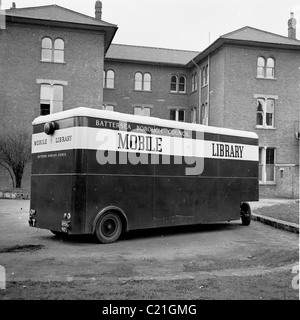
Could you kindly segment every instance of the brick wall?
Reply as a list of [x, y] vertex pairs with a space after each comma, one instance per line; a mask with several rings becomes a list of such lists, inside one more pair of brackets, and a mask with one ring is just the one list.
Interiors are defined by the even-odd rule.
[[[114, 70], [115, 74], [115, 89], [104, 89], [104, 103], [115, 105], [115, 111], [133, 114], [133, 107], [136, 105], [151, 106], [151, 116], [165, 119], [169, 119], [170, 113], [169, 109], [173, 107], [185, 108], [189, 118], [189, 95], [191, 88], [190, 72], [186, 68], [174, 67], [164, 67], [157, 65], [140, 64], [116, 62], [109, 60], [111, 61], [105, 61], [105, 70]], [[152, 78], [152, 84], [150, 92], [134, 90], [134, 76], [136, 72], [146, 73], [150, 73]], [[172, 74], [185, 75], [187, 79], [187, 93], [185, 94], [170, 92], [170, 82]]]

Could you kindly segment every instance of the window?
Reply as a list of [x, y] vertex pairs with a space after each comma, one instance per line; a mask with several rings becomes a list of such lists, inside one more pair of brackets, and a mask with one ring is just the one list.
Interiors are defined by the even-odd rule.
[[104, 88], [108, 88], [112, 89], [114, 88], [115, 76], [115, 72], [112, 70], [105, 71], [104, 69], [103, 74], [103, 86]]
[[270, 98], [258, 98], [257, 101], [257, 116], [256, 125], [257, 127], [270, 128], [274, 128], [274, 120], [275, 104], [275, 100]]
[[265, 59], [264, 57], [258, 57], [257, 60], [257, 77], [262, 78], [275, 78], [275, 61], [273, 58], [269, 58]]
[[192, 80], [191, 78], [192, 82], [192, 92], [193, 92], [197, 91], [198, 87], [197, 78], [197, 72], [192, 75]]
[[274, 78], [275, 76], [275, 63], [273, 58], [268, 58], [267, 60], [266, 73], [266, 77], [269, 78]]
[[114, 111], [114, 105], [108, 105], [104, 104], [103, 106], [103, 110], [110, 111]]
[[150, 116], [151, 112], [150, 113], [150, 108], [148, 107], [134, 107], [134, 113], [135, 115], [144, 116]]
[[185, 93], [186, 91], [186, 78], [183, 76], [182, 75], [179, 79], [179, 92], [181, 93]]
[[45, 62], [65, 63], [64, 62], [64, 42], [62, 39], [58, 38], [53, 42], [51, 38], [47, 37], [46, 37], [42, 39], [42, 47], [41, 60]]
[[172, 76], [171, 77], [171, 86], [170, 90], [171, 92], [186, 93], [186, 78], [185, 76], [181, 76], [179, 77], [175, 75], [174, 75]]
[[135, 90], [146, 91], [151, 91], [151, 75], [148, 73], [142, 74], [141, 72], [137, 72], [135, 75], [135, 79], [134, 86]]
[[135, 90], [142, 90], [142, 80], [143, 76], [142, 73], [137, 72], [135, 75]]
[[52, 59], [52, 40], [49, 38], [47, 37], [42, 39], [42, 58], [41, 56], [42, 61], [51, 61]]
[[64, 62], [64, 41], [61, 39], [56, 39], [54, 42], [54, 62]]
[[171, 79], [171, 92], [177, 92], [178, 80], [177, 76], [172, 76]]
[[191, 109], [191, 123], [196, 123], [197, 119], [197, 108], [195, 107]]
[[266, 147], [260, 147], [259, 150], [259, 180], [261, 184], [271, 184], [275, 183], [275, 148]]
[[54, 84], [55, 85], [47, 84], [41, 84], [40, 91], [40, 115], [46, 115], [51, 113], [55, 113], [63, 110], [63, 86]]
[[145, 73], [144, 75], [143, 82], [143, 87], [144, 91], [151, 91], [151, 75], [149, 73]]
[[257, 60], [257, 77], [264, 77], [265, 63], [265, 59], [263, 57], [259, 57]]
[[202, 104], [201, 109], [201, 119], [200, 123], [204, 125], [208, 125], [208, 104], [206, 103], [204, 104]]
[[171, 109], [170, 112], [170, 120], [179, 121], [184, 122], [185, 120], [185, 110], [181, 109]]
[[208, 84], [208, 65], [206, 65], [206, 66], [202, 68], [202, 86], [204, 86]]

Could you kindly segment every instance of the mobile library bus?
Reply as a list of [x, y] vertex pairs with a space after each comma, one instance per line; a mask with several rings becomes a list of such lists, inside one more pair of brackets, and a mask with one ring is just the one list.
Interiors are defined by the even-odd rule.
[[171, 226], [221, 222], [241, 219], [243, 225], [249, 225], [251, 218], [251, 209], [247, 201], [258, 201], [258, 138], [255, 133], [139, 116], [82, 107], [36, 118], [33, 122], [32, 150], [31, 197], [30, 203], [29, 226], [51, 230], [55, 234], [93, 234], [100, 243], [108, 243], [116, 241], [122, 232], [137, 229], [154, 228]]

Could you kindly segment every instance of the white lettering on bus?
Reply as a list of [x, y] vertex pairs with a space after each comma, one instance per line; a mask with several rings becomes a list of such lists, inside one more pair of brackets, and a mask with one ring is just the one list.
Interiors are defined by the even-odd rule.
[[123, 130], [131, 130], [131, 126], [125, 122], [118, 121], [118, 122], [103, 120], [96, 120], [96, 126], [100, 127], [109, 128], [113, 128]]
[[215, 157], [234, 158], [243, 158], [243, 152], [244, 146], [234, 145], [218, 143], [212, 143], [212, 156]]

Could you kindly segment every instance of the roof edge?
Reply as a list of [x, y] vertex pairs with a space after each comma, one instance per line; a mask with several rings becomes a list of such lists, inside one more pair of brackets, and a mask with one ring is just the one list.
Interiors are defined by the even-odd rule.
[[[91, 20], [97, 22], [102, 22], [108, 26], [117, 27], [117, 25], [115, 24], [110, 23], [103, 20], [98, 20], [95, 18], [91, 16], [72, 10], [55, 4], [51, 5], [49, 5], [30, 7], [18, 8], [8, 9], [4, 9], [6, 15], [8, 16], [19, 17], [21, 18], [23, 16], [14, 16], [13, 13], [19, 10], [33, 10], [39, 8], [56, 7], [61, 9], [83, 17]], [[23, 18], [35, 19], [36, 18], [24, 17]], [[54, 21], [61, 21], [59, 20], [51, 20]]]
[[[283, 39], [287, 40], [287, 39], [292, 41], [299, 42], [300, 45], [300, 40], [296, 39], [289, 38], [288, 36], [284, 36], [279, 34], [274, 33], [260, 29], [249, 26], [245, 26], [243, 27], [238, 29], [220, 36], [220, 38], [224, 38], [229, 39], [228, 36], [237, 32], [239, 32], [243, 30], [250, 29], [267, 34], [274, 36], [283, 38]], [[251, 41], [249, 40], [244, 40], [247, 41]]]

